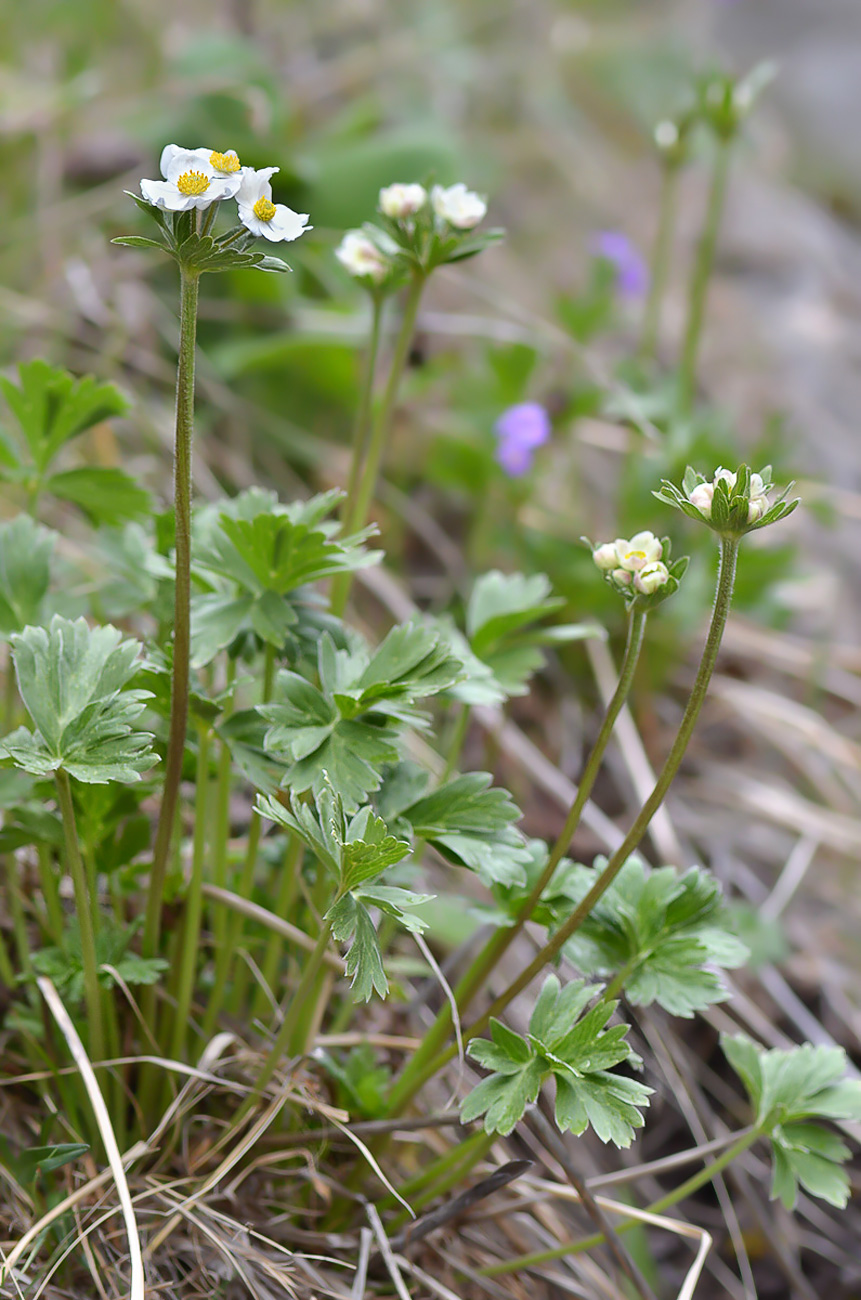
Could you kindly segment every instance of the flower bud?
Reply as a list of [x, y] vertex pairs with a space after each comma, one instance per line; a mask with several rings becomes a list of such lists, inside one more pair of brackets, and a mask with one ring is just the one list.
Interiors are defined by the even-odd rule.
[[691, 504], [703, 515], [707, 518], [711, 517], [712, 504], [714, 493], [714, 485], [710, 483], [701, 483], [691, 491], [688, 498]]
[[619, 562], [622, 568], [630, 572], [638, 572], [647, 565], [660, 560], [663, 553], [662, 544], [651, 531], [643, 531], [633, 536], [628, 542], [624, 539], [617, 539], [615, 545]]
[[354, 230], [346, 233], [334, 254], [351, 276], [358, 278], [368, 278], [377, 283], [385, 279], [391, 269], [389, 263], [383, 254], [372, 241], [362, 231]]
[[624, 569], [619, 568], [612, 571], [611, 576], [615, 583], [622, 587], [631, 585], [633, 578], [631, 573]]
[[381, 189], [379, 195], [379, 208], [383, 214], [393, 219], [403, 219], [414, 215], [423, 208], [427, 200], [427, 192], [423, 186], [417, 183], [395, 183]]
[[596, 548], [593, 552], [593, 560], [599, 569], [606, 572], [615, 568], [619, 562], [616, 546], [612, 543], [606, 543]]
[[432, 188], [431, 201], [436, 215], [457, 229], [470, 230], [482, 221], [487, 211], [487, 205], [484, 199], [476, 193], [467, 189], [465, 183], [459, 182], [447, 188], [437, 185]]
[[755, 523], [769, 508], [768, 496], [762, 495], [750, 498], [748, 509], [748, 518], [747, 522], [750, 524]]
[[646, 565], [635, 574], [634, 583], [636, 590], [645, 595], [650, 595], [666, 584], [670, 576], [666, 565], [659, 560]]

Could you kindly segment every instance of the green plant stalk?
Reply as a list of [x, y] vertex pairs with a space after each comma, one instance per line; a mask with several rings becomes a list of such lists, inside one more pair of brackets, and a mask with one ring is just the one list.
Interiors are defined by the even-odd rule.
[[[458, 1144], [450, 1147], [422, 1170], [400, 1186], [398, 1190], [405, 1199], [409, 1200], [443, 1177], [453, 1167], [460, 1164], [474, 1149], [479, 1148], [480, 1152], [476, 1160], [489, 1148], [485, 1145], [488, 1137], [483, 1128], [479, 1128]], [[381, 1211], [389, 1208], [395, 1203], [395, 1199], [390, 1193], [376, 1203]]]
[[343, 515], [346, 520], [359, 488], [362, 467], [367, 454], [373, 404], [374, 385], [379, 347], [383, 306], [383, 298], [375, 292], [372, 296], [372, 310], [371, 329], [353, 435], [352, 457], [346, 497], [343, 504]]
[[[671, 1192], [646, 1207], [649, 1213], [660, 1214], [674, 1206], [715, 1178], [735, 1159], [752, 1145], [761, 1135], [760, 1130], [756, 1129], [743, 1136], [716, 1159]], [[498, 1276], [537, 1266], [569, 1255], [582, 1253], [602, 1244], [605, 1239], [603, 1233], [596, 1233], [577, 1242], [549, 1250], [522, 1256], [476, 1270], [480, 1276]], [[622, 1233], [642, 1225], [641, 1221], [632, 1218], [618, 1227], [617, 1232]]]
[[[297, 874], [301, 869], [304, 852], [304, 843], [296, 836], [291, 835], [280, 871], [280, 879], [272, 910], [279, 917], [286, 920], [291, 910], [297, 887]], [[252, 1009], [252, 1018], [260, 1017], [266, 1012], [267, 1004], [264, 987], [274, 989], [282, 959], [285, 941], [283, 936], [274, 932], [268, 937], [262, 968], [263, 986], [257, 988]]]
[[[488, 1134], [482, 1129], [462, 1144], [454, 1148], [452, 1153], [456, 1158], [449, 1161], [442, 1159], [433, 1166], [433, 1176], [426, 1179], [416, 1194], [411, 1194], [403, 1187], [399, 1189], [404, 1198], [408, 1199], [414, 1212], [420, 1210], [430, 1202], [458, 1186], [482, 1158], [486, 1156], [498, 1139], [497, 1133]], [[406, 1211], [402, 1211], [386, 1226], [394, 1232], [410, 1219]]]
[[[408, 290], [402, 321], [395, 345], [388, 377], [378, 411], [372, 425], [363, 467], [355, 493], [345, 504], [345, 531], [349, 534], [357, 532], [365, 526], [376, 488], [380, 466], [389, 435], [394, 409], [413, 338], [419, 305], [426, 278], [425, 272], [416, 269]], [[351, 571], [339, 576], [333, 588], [331, 602], [332, 612], [341, 617], [348, 598], [353, 576]]]
[[[232, 782], [232, 758], [229, 746], [225, 741], [221, 741], [217, 768], [215, 793], [216, 817], [212, 852], [213, 860], [213, 883], [222, 888], [227, 888], [227, 864], [230, 823], [230, 798]], [[216, 952], [220, 952], [226, 940], [227, 916], [224, 908], [213, 904], [211, 922]], [[235, 680], [235, 660], [227, 658], [226, 686], [229, 690]], [[233, 709], [232, 697], [224, 715], [229, 716]]]
[[175, 508], [175, 594], [173, 660], [169, 733], [162, 798], [151, 870], [142, 945], [145, 957], [158, 955], [164, 885], [177, 815], [187, 728], [189, 692], [191, 519], [195, 355], [199, 273], [180, 266], [180, 332], [176, 395], [174, 504]]
[[661, 311], [665, 296], [671, 262], [676, 221], [679, 169], [678, 165], [667, 162], [663, 166], [658, 226], [652, 251], [649, 290], [645, 308], [638, 356], [641, 361], [651, 361], [656, 354], [659, 338]]
[[16, 979], [15, 973], [10, 954], [4, 937], [2, 931], [0, 931], [0, 983], [11, 989]]
[[696, 389], [697, 367], [709, 285], [713, 269], [720, 226], [724, 208], [728, 176], [732, 150], [732, 139], [718, 141], [714, 163], [704, 226], [697, 250], [689, 284], [687, 319], [679, 371], [678, 388], [679, 407], [683, 412], [690, 411]]
[[457, 767], [468, 732], [471, 715], [471, 706], [462, 702], [453, 728], [446, 757], [445, 767], [439, 782], [441, 786], [452, 777]]
[[64, 831], [68, 869], [72, 878], [81, 942], [84, 988], [88, 1022], [90, 1054], [97, 1062], [105, 1058], [105, 1043], [101, 991], [98, 979], [98, 966], [91, 904], [88, 896], [87, 879], [78, 839], [69, 775], [60, 768], [54, 773]]
[[[608, 707], [598, 736], [583, 770], [576, 795], [564, 825], [552, 849], [545, 868], [530, 894], [523, 904], [513, 926], [496, 930], [478, 954], [455, 988], [454, 993], [458, 1009], [462, 1012], [485, 982], [507, 949], [531, 917], [569, 846], [592, 790], [616, 722], [631, 688], [644, 638], [647, 614], [634, 606], [630, 615], [625, 653], [616, 689]], [[444, 1043], [452, 1025], [451, 1005], [446, 1001], [418, 1049], [398, 1080], [392, 1093], [391, 1104], [397, 1107], [402, 1090], [406, 1093], [413, 1079], [419, 1076]]]
[[57, 944], [61, 944], [64, 926], [64, 915], [55, 876], [50, 852], [47, 846], [43, 844], [38, 846], [39, 877], [46, 909], [48, 925], [51, 936]]
[[4, 684], [4, 720], [7, 733], [14, 729], [17, 709], [17, 684], [11, 654], [7, 649], [7, 655]]
[[287, 1053], [298, 1055], [305, 1051], [306, 1044], [296, 1044], [295, 1034], [300, 1021], [304, 1005], [313, 987], [328, 947], [331, 935], [331, 922], [324, 920], [318, 939], [305, 967], [297, 988], [290, 999], [288, 1011], [268, 1052], [266, 1061], [256, 1080], [252, 1090], [238, 1111], [231, 1127], [238, 1125], [254, 1106], [274, 1074], [283, 1056]]
[[169, 1051], [170, 1056], [178, 1060], [183, 1059], [190, 1011], [197, 972], [203, 901], [202, 890], [204, 873], [209, 797], [209, 764], [210, 732], [208, 727], [200, 726], [198, 737], [198, 755], [196, 777], [196, 800], [191, 881], [186, 898], [184, 923], [179, 951], [176, 1002], [173, 1015], [173, 1025]]
[[[595, 884], [532, 961], [481, 1017], [463, 1031], [463, 1040], [467, 1041], [483, 1031], [493, 1016], [498, 1016], [509, 1004], [555, 957], [588, 916], [644, 837], [680, 766], [701, 710], [715, 665], [730, 608], [735, 577], [739, 542], [737, 538], [723, 537], [720, 542], [720, 560], [714, 608], [698, 672], [677, 734], [654, 788], [638, 814], [622, 844], [613, 854]], [[390, 1113], [397, 1114], [423, 1084], [456, 1053], [451, 1046], [420, 1072], [407, 1068], [392, 1093], [389, 1106]]]
[[[21, 972], [30, 978], [34, 977], [33, 972], [26, 916], [17, 875], [17, 865], [12, 855], [4, 855], [2, 859], [5, 870], [7, 897], [13, 932]], [[9, 983], [10, 989], [15, 983], [14, 974]]]

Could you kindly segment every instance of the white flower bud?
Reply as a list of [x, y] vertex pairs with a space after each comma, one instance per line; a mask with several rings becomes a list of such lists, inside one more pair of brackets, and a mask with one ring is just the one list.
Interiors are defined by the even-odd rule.
[[593, 559], [598, 568], [605, 572], [614, 569], [619, 563], [619, 559], [616, 547], [613, 543], [606, 543], [596, 548], [593, 552]]
[[761, 475], [757, 473], [751, 473], [750, 477], [749, 492], [749, 496], [751, 500], [766, 496], [765, 486]]
[[379, 249], [362, 231], [354, 230], [346, 232], [339, 246], [335, 251], [335, 255], [348, 272], [357, 279], [367, 277], [376, 282], [381, 282], [390, 272], [390, 265]]
[[748, 510], [748, 518], [747, 522], [750, 524], [754, 523], [764, 515], [769, 507], [768, 497], [764, 495], [759, 495], [750, 499]]
[[465, 183], [459, 182], [447, 188], [437, 185], [432, 188], [431, 201], [436, 214], [457, 229], [468, 230], [476, 226], [485, 217], [487, 210], [486, 201], [476, 193], [467, 189]]
[[620, 586], [629, 586], [633, 580], [633, 575], [625, 569], [619, 568], [613, 571], [611, 575], [615, 583]]
[[643, 567], [634, 577], [634, 587], [643, 594], [650, 595], [666, 584], [670, 576], [667, 567], [659, 560]]
[[714, 486], [722, 479], [727, 483], [730, 494], [734, 488], [736, 483], [736, 474], [719, 466], [715, 473], [714, 480]]
[[423, 208], [427, 200], [427, 192], [423, 186], [417, 183], [394, 183], [380, 190], [379, 197], [379, 209], [385, 215], [394, 219], [403, 219], [413, 215]]
[[711, 516], [713, 498], [714, 494], [714, 485], [710, 483], [703, 483], [694, 488], [689, 495], [689, 500], [694, 507], [699, 510], [701, 514], [707, 518]]
[[637, 534], [628, 541], [618, 538], [615, 544], [620, 565], [624, 569], [630, 572], [638, 572], [647, 565], [660, 560], [663, 552], [662, 544], [651, 531], [644, 531]]

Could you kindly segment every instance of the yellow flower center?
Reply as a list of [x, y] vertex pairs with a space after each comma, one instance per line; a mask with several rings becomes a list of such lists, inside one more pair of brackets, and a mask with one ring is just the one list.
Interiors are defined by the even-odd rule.
[[264, 222], [268, 222], [272, 220], [276, 213], [276, 205], [262, 195], [253, 206], [253, 212], [258, 219]]
[[227, 173], [234, 173], [240, 170], [240, 161], [235, 151], [230, 151], [226, 153], [220, 153], [215, 151], [211, 153], [209, 161], [213, 168], [219, 171]]
[[180, 175], [176, 183], [178, 191], [185, 195], [202, 195], [208, 190], [210, 182], [206, 175], [201, 172], [190, 170]]

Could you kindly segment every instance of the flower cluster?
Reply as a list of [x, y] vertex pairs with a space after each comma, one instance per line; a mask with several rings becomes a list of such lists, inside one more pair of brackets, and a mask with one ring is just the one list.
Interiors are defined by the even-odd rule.
[[536, 449], [550, 440], [551, 428], [549, 416], [544, 407], [534, 402], [525, 402], [508, 408], [496, 422], [495, 431], [498, 439], [496, 460], [509, 477], [522, 477], [531, 469]]
[[487, 213], [486, 200], [460, 182], [448, 187], [435, 185], [429, 190], [418, 182], [395, 182], [379, 190], [378, 209], [382, 224], [347, 231], [336, 251], [336, 256], [348, 273], [372, 290], [397, 287], [405, 273], [411, 269], [426, 274], [437, 265], [472, 255], [500, 236], [497, 232], [489, 232], [470, 241], [466, 239]]
[[141, 180], [140, 187], [144, 199], [155, 208], [172, 213], [205, 210], [215, 203], [228, 199], [236, 199], [240, 223], [254, 236], [261, 236], [272, 242], [293, 241], [308, 230], [308, 214], [298, 214], [285, 205], [274, 203], [272, 199], [271, 176], [280, 169], [273, 167], [258, 170], [242, 165], [235, 151], [217, 152], [204, 148], [186, 149], [170, 143], [162, 152], [159, 166], [164, 180]]
[[798, 504], [797, 500], [789, 502], [785, 500], [789, 487], [771, 504], [768, 493], [773, 489], [770, 465], [755, 473], [743, 464], [735, 472], [719, 467], [709, 481], [688, 466], [681, 489], [664, 480], [660, 491], [653, 494], [659, 499], [675, 507], [690, 517], [706, 524], [723, 537], [738, 538], [749, 532], [766, 526], [789, 514]]
[[670, 539], [659, 539], [650, 531], [641, 531], [629, 539], [621, 538], [594, 547], [585, 539], [592, 550], [593, 560], [611, 586], [628, 601], [647, 600], [650, 607], [660, 602], [676, 591], [687, 566], [687, 556], [670, 564]]

